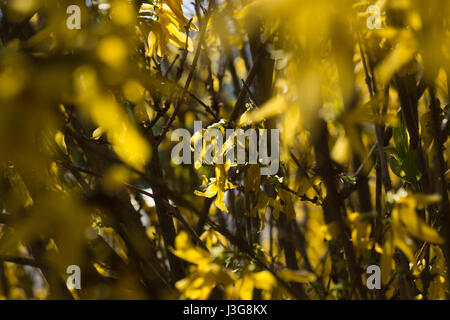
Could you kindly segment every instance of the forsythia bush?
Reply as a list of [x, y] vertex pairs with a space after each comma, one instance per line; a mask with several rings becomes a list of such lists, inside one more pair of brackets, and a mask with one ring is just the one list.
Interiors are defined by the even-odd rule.
[[[276, 0], [134, 0], [0, 0], [0, 299], [447, 299], [450, 295], [449, 266], [450, 262], [449, 149], [450, 3], [440, 0]], [[227, 131], [269, 133], [270, 158], [280, 164], [275, 174], [264, 175], [263, 147], [232, 137], [205, 139], [209, 128], [224, 135]], [[182, 141], [173, 135], [178, 128], [189, 134], [183, 157], [196, 153], [196, 160], [180, 163], [173, 158], [173, 147]], [[220, 163], [217, 159], [236, 148], [246, 155], [244, 161]], [[68, 266], [79, 266], [80, 287], [69, 286]], [[379, 266], [379, 281], [372, 279], [369, 266]], [[200, 161], [213, 150], [215, 162]], [[199, 120], [206, 129], [193, 130]]]

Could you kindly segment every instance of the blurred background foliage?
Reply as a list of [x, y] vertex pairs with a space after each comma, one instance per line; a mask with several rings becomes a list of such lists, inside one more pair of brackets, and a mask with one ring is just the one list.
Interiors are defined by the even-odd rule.
[[[448, 145], [450, 49], [449, 2], [438, 0], [337, 0], [192, 0], [135, 0], [0, 0], [0, 299], [446, 299], [450, 296], [448, 273], [450, 261], [449, 156]], [[219, 129], [280, 129], [280, 169], [276, 176], [260, 176], [260, 164], [226, 165], [189, 164], [177, 165], [171, 162], [172, 130], [183, 127], [193, 133], [194, 119]], [[66, 288], [66, 268], [73, 264], [81, 267], [81, 291]], [[381, 266], [381, 290], [368, 290], [366, 268], [371, 265]], [[80, 29], [69, 29], [66, 22], [74, 16], [66, 9], [73, 4], [80, 8]], [[367, 8], [379, 8], [380, 17]], [[372, 28], [368, 21], [379, 23], [379, 28]]]

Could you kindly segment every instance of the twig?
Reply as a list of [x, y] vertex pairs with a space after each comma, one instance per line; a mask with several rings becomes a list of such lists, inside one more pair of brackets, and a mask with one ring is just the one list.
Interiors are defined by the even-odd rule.
[[256, 60], [253, 65], [248, 74], [243, 87], [242, 87], [237, 99], [233, 110], [230, 117], [230, 122], [235, 122], [241, 114], [243, 109], [245, 105], [245, 101], [247, 93], [247, 89], [253, 82], [257, 74], [260, 63], [263, 58], [264, 54], [263, 45], [259, 51]]
[[11, 215], [9, 214], [0, 214], [0, 224], [2, 224], [6, 225], [11, 223], [12, 222]]
[[303, 300], [309, 298], [305, 295], [295, 291], [287, 282], [280, 278], [274, 269], [268, 266], [262, 261], [256, 255], [253, 251], [251, 246], [243, 239], [239, 237], [234, 235], [229, 231], [225, 228], [218, 225], [209, 219], [208, 220], [208, 224], [228, 239], [232, 243], [238, 247], [241, 251], [245, 253], [249, 256], [262, 268], [270, 272], [280, 284], [286, 288], [292, 295], [298, 299]]
[[213, 10], [215, 4], [215, 0], [210, 0], [207, 11], [204, 18], [200, 29], [199, 40], [198, 46], [197, 46], [193, 60], [185, 85], [181, 94], [176, 104], [174, 111], [166, 124], [163, 128], [161, 133], [158, 138], [158, 145], [162, 141], [166, 134], [169, 130], [179, 111], [190, 84], [193, 78], [196, 68], [200, 54], [201, 48], [205, 38], [207, 26]]
[[33, 267], [39, 267], [39, 264], [33, 259], [15, 256], [9, 255], [1, 255], [0, 253], [0, 261], [7, 262], [16, 263], [16, 264], [32, 266]]

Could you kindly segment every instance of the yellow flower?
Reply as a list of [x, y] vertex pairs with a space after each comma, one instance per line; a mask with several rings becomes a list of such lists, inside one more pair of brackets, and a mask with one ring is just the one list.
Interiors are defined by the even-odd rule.
[[[189, 22], [184, 16], [181, 7], [181, 0], [167, 0], [159, 2], [157, 6], [146, 4], [142, 4], [140, 11], [141, 17], [145, 17], [149, 11], [157, 16], [157, 21], [153, 21], [148, 37], [148, 47], [147, 56], [152, 56], [156, 53], [161, 56], [165, 55], [167, 51], [166, 47], [169, 42], [179, 48], [186, 49], [186, 39], [187, 41], [187, 49], [191, 52], [193, 47], [191, 39], [186, 37], [185, 26], [187, 26]], [[195, 25], [191, 24], [190, 29], [196, 29]]]
[[[442, 244], [443, 240], [436, 230], [431, 227], [417, 215], [416, 209], [420, 209], [429, 204], [440, 201], [440, 197], [436, 195], [430, 195], [408, 194], [404, 189], [400, 189], [397, 193], [392, 196], [395, 202], [394, 208], [392, 212], [392, 235], [386, 235], [386, 238], [383, 250], [384, 254], [385, 265], [389, 274], [392, 263], [388, 262], [393, 252], [392, 248], [396, 247], [403, 251], [411, 263], [416, 263], [414, 253], [416, 248], [411, 236], [424, 241], [434, 244]], [[384, 264], [382, 260], [382, 265]]]
[[228, 171], [231, 165], [227, 164], [217, 164], [215, 168], [215, 175], [216, 177], [212, 179], [204, 192], [195, 191], [195, 195], [211, 198], [217, 195], [215, 202], [215, 204], [219, 209], [224, 211], [228, 213], [228, 210], [223, 201], [224, 199], [224, 194], [226, 190], [237, 188], [228, 180]]
[[234, 275], [228, 270], [213, 262], [213, 257], [205, 250], [194, 246], [185, 232], [180, 232], [175, 241], [175, 249], [170, 250], [177, 256], [195, 265], [194, 270], [188, 277], [178, 281], [175, 286], [182, 294], [182, 298], [193, 299], [198, 299], [203, 300], [208, 298], [213, 288], [220, 284], [226, 288], [234, 283]]

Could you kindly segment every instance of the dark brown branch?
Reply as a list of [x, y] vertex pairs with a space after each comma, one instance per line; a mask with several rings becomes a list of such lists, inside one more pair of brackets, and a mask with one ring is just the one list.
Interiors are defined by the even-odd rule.
[[255, 79], [258, 72], [258, 69], [264, 55], [264, 50], [261, 49], [258, 54], [257, 58], [249, 72], [242, 88], [241, 89], [230, 117], [230, 122], [235, 122], [239, 117], [242, 113], [245, 105], [245, 101], [247, 93], [247, 88], [252, 84]]
[[367, 295], [363, 287], [361, 279], [361, 269], [357, 262], [355, 250], [351, 241], [350, 233], [343, 220], [343, 216], [345, 209], [343, 198], [338, 194], [336, 186], [336, 178], [331, 164], [331, 160], [328, 145], [328, 141], [329, 135], [326, 122], [321, 119], [317, 119], [317, 130], [314, 139], [314, 148], [318, 172], [322, 178], [327, 189], [327, 196], [324, 202], [324, 208], [323, 206], [325, 220], [327, 224], [336, 223], [339, 229], [338, 239], [344, 250], [348, 268], [348, 276], [353, 289], [359, 298], [363, 298]]
[[10, 214], [0, 214], [0, 224], [2, 224], [7, 225], [12, 223], [12, 219]]
[[257, 257], [252, 248], [244, 239], [236, 235], [234, 235], [224, 227], [221, 226], [209, 220], [208, 224], [224, 236], [242, 252], [246, 254], [254, 260], [258, 265], [260, 267], [270, 272], [282, 286], [286, 288], [292, 295], [298, 299], [302, 300], [309, 299], [303, 291], [299, 292], [291, 287], [288, 283], [279, 277], [275, 270], [271, 267], [266, 265], [261, 259]]
[[6, 262], [10, 262], [22, 265], [26, 265], [34, 267], [39, 267], [38, 263], [33, 259], [15, 256], [10, 255], [6, 255], [0, 254], [0, 261]]
[[182, 92], [177, 101], [174, 111], [166, 124], [163, 128], [161, 133], [158, 139], [159, 144], [169, 130], [179, 111], [183, 102], [188, 89], [193, 78], [195, 73], [203, 42], [204, 42], [208, 23], [213, 11], [213, 9], [215, 6], [215, 0], [210, 0], [207, 11], [200, 27], [199, 42], [195, 52], [192, 64], [187, 78]]

